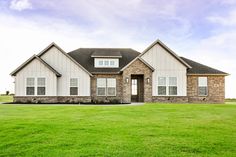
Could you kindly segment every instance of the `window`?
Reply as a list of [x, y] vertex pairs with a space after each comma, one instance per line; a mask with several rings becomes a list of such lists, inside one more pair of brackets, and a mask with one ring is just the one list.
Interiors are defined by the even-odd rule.
[[115, 96], [116, 94], [116, 79], [112, 78], [107, 78], [107, 95], [110, 96]]
[[166, 95], [167, 91], [166, 93], [166, 78], [164, 77], [158, 77], [158, 95]]
[[114, 78], [97, 78], [97, 95], [100, 96], [116, 96], [116, 79]]
[[137, 79], [132, 79], [131, 84], [132, 82], [132, 85], [131, 90], [132, 88], [131, 94], [133, 95], [137, 95]]
[[26, 95], [35, 95], [35, 79], [33, 78], [27, 78], [26, 81]]
[[177, 88], [178, 90], [177, 85], [177, 77], [158, 77], [158, 95], [163, 96], [167, 95], [172, 96], [176, 96], [178, 92], [176, 91], [178, 91]]
[[94, 62], [95, 67], [100, 68], [118, 68], [119, 66], [119, 59], [115, 58], [96, 58], [95, 57]]
[[78, 79], [76, 78], [71, 78], [70, 81], [70, 95], [78, 95]]
[[37, 78], [37, 95], [45, 95], [46, 91], [45, 80], [45, 78]]
[[175, 77], [169, 77], [169, 95], [177, 95], [177, 78]]
[[106, 94], [106, 78], [98, 78], [97, 81], [97, 95], [100, 96], [105, 96]]
[[98, 62], [99, 66], [103, 66], [103, 60], [101, 60]]
[[207, 81], [207, 77], [199, 77], [198, 80], [198, 92], [199, 96], [206, 96], [208, 93]]

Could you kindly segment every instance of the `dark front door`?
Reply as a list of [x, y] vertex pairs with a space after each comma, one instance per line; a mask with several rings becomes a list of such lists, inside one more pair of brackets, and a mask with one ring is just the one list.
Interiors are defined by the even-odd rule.
[[131, 75], [131, 101], [134, 102], [143, 102], [144, 100], [143, 101], [144, 97], [144, 88], [143, 79], [143, 75]]

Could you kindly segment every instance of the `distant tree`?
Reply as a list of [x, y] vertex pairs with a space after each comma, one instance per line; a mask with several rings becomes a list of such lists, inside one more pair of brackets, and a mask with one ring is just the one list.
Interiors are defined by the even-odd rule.
[[8, 91], [6, 91], [6, 95], [9, 95], [10, 92]]

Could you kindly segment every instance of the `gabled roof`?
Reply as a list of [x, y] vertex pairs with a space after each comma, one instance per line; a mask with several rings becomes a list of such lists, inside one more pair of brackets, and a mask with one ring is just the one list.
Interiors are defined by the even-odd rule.
[[21, 65], [9, 75], [14, 76], [16, 76], [17, 73], [27, 65], [35, 59], [36, 59], [46, 66], [49, 70], [53, 72], [57, 77], [59, 77], [62, 75], [58, 72], [43, 60], [39, 57], [36, 55], [34, 55], [31, 57], [25, 62]]
[[155, 41], [148, 47], [140, 54], [140, 58], [142, 56], [155, 45], [158, 44], [168, 52], [174, 57], [181, 63], [188, 68], [191, 68], [191, 66], [183, 60], [173, 51], [169, 48], [163, 43], [158, 39]]
[[[124, 67], [139, 55], [140, 55], [140, 53], [132, 49], [128, 48], [80, 48], [78, 49], [68, 53], [69, 57], [70, 56], [80, 64], [91, 73], [94, 74], [101, 74], [105, 73], [112, 74], [116, 74], [120, 73], [120, 70]], [[95, 68], [94, 63], [94, 58], [91, 56], [96, 52], [105, 52], [107, 56], [111, 56], [113, 52], [119, 52], [121, 57], [120, 59], [119, 57], [119, 67], [117, 68]]]
[[82, 66], [81, 67], [80, 63], [75, 60], [73, 59], [75, 58], [73, 58], [69, 55], [61, 48], [55, 43], [53, 41], [52, 43], [39, 53], [40, 54], [36, 55], [40, 57], [47, 52], [50, 48], [55, 47], [59, 50], [67, 57], [73, 62], [77, 65], [88, 74], [91, 76], [93, 75], [86, 69]]
[[210, 67], [194, 61], [183, 57], [180, 58], [183, 60], [191, 66], [192, 68], [187, 70], [187, 74], [190, 75], [225, 75], [223, 76], [230, 75], [224, 72]]
[[131, 62], [121, 69], [121, 71], [123, 71], [134, 62], [137, 60], [139, 60], [143, 63], [153, 71], [155, 70], [153, 67], [144, 60], [138, 56], [136, 58], [131, 61]]

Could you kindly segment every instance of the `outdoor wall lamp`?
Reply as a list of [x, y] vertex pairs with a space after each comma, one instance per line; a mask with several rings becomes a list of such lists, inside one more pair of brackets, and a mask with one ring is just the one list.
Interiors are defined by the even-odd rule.
[[127, 76], [126, 81], [126, 83], [129, 83], [129, 78]]
[[150, 81], [150, 78], [147, 78], [147, 82], [149, 85]]

